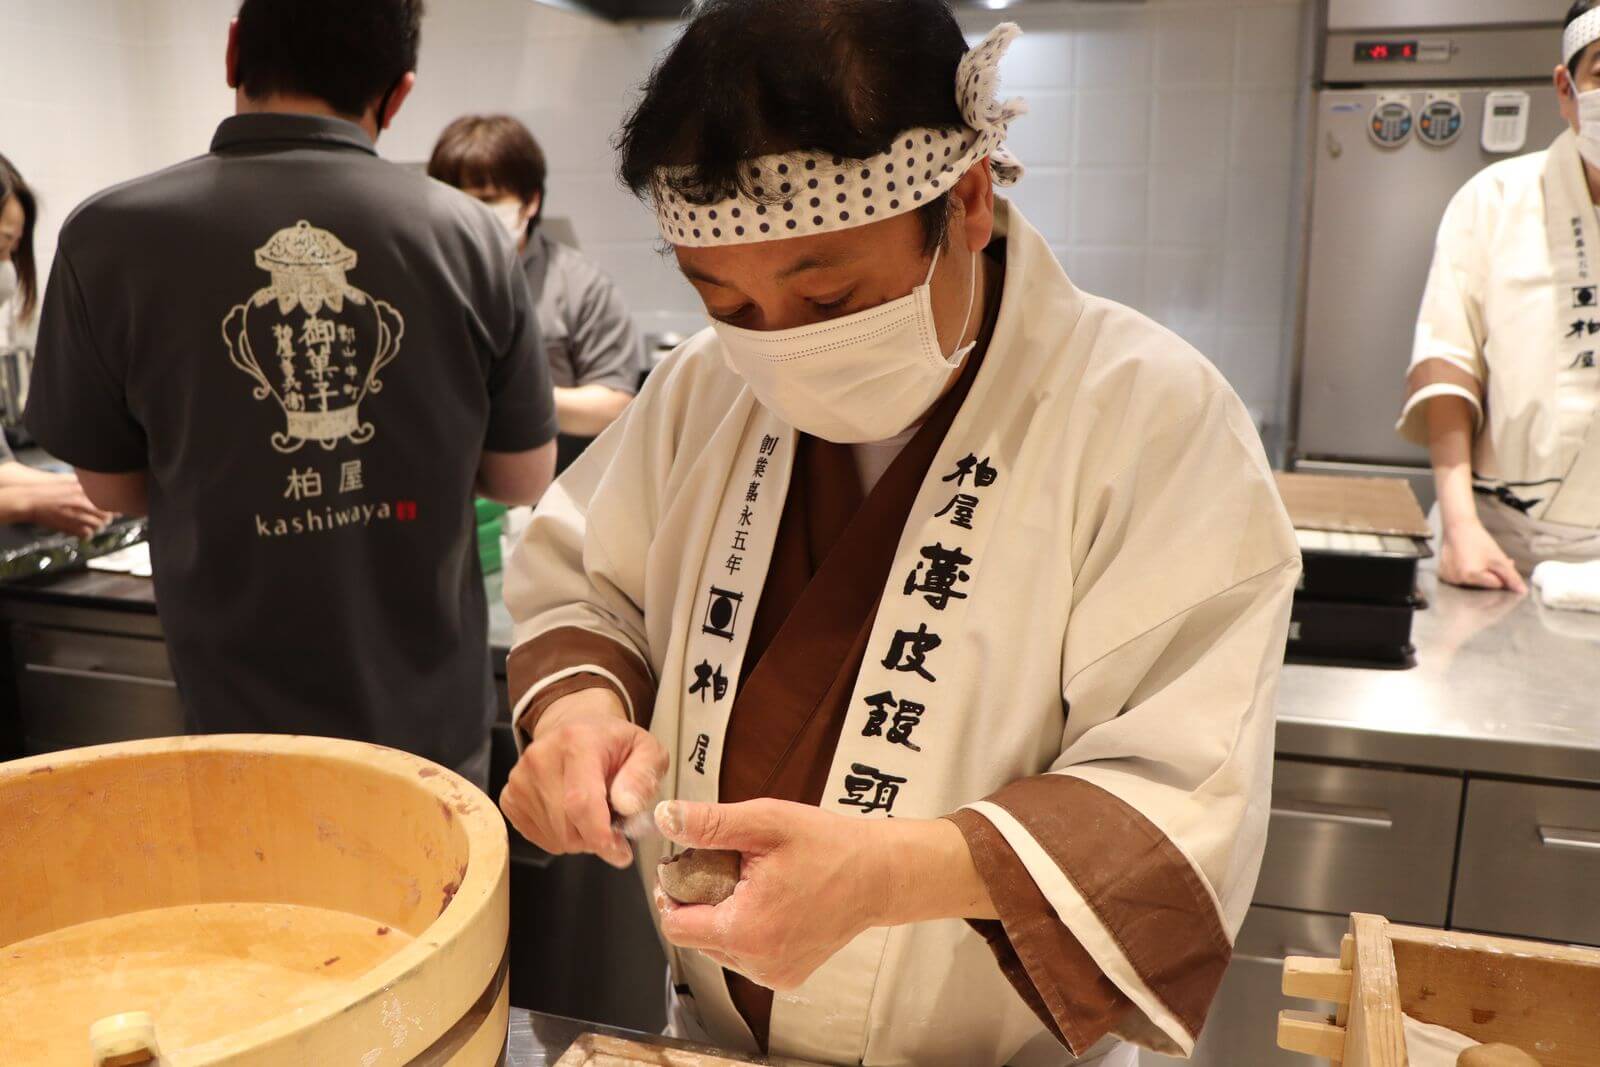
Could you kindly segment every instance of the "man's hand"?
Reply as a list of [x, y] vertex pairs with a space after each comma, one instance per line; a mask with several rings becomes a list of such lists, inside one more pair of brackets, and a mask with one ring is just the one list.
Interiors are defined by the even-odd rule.
[[50, 480], [24, 484], [5, 491], [19, 496], [20, 509], [25, 521], [44, 526], [80, 538], [88, 538], [99, 532], [114, 516], [94, 506], [74, 477], [65, 475]]
[[732, 897], [715, 907], [676, 905], [657, 887], [655, 901], [662, 914], [662, 933], [673, 944], [702, 951], [712, 959], [774, 990], [792, 990], [862, 931], [884, 922], [879, 900], [890, 892], [884, 856], [888, 823], [826, 813], [812, 806], [767, 799], [728, 805], [670, 802], [657, 808], [657, 822], [668, 839], [688, 847], [736, 850], [742, 854], [741, 878]]
[[1513, 562], [1474, 515], [1455, 523], [1446, 525], [1443, 532], [1439, 572], [1441, 580], [1453, 585], [1509, 591], [1519, 594], [1526, 593], [1526, 585]]
[[634, 860], [631, 845], [611, 828], [612, 811], [625, 817], [646, 810], [653, 801], [669, 758], [665, 749], [648, 732], [629, 722], [621, 699], [609, 688], [594, 688], [569, 695], [553, 703], [538, 720], [530, 743], [511, 773], [500, 798], [500, 807], [516, 829], [532, 843], [554, 854], [589, 852], [618, 868], [626, 868]]

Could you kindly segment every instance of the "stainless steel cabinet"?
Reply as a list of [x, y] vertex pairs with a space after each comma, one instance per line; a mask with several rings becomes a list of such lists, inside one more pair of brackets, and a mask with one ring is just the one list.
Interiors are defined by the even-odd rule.
[[1457, 928], [1600, 945], [1600, 789], [1481, 780], [1473, 780], [1468, 788], [1459, 872], [1451, 924]]
[[1259, 904], [1346, 915], [1356, 910], [1381, 914], [1395, 921], [1443, 925], [1447, 919], [1453, 858], [1463, 783], [1460, 777], [1281, 760], [1276, 764], [1268, 842], [1254, 901]]
[[[1333, 1006], [1285, 1000], [1281, 992], [1283, 959], [1288, 955], [1337, 956], [1341, 938], [1349, 929], [1348, 915], [1321, 915], [1257, 906], [1251, 908], [1240, 931], [1230, 965], [1190, 1063], [1202, 1067], [1308, 1067], [1311, 1060], [1276, 1048], [1276, 1020], [1280, 1008], [1333, 1011]], [[1143, 1051], [1140, 1067], [1156, 1067], [1186, 1062]]]
[[163, 641], [23, 625], [15, 625], [12, 638], [24, 751], [31, 754], [102, 743], [185, 733], [184, 718]]

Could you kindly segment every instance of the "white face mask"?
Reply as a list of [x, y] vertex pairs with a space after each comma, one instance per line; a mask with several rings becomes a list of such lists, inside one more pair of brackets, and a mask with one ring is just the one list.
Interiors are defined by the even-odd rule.
[[524, 215], [525, 208], [521, 201], [514, 198], [509, 198], [496, 201], [488, 205], [515, 242], [520, 240], [525, 236], [527, 220]]
[[1578, 147], [1581, 155], [1591, 166], [1600, 167], [1600, 90], [1581, 92], [1569, 73], [1569, 88], [1575, 99], [1579, 117]]
[[0, 308], [10, 301], [16, 293], [19, 286], [19, 281], [15, 266], [12, 260], [8, 258], [0, 262]]
[[[836, 443], [874, 443], [894, 437], [925, 415], [975, 344], [964, 345], [947, 359], [941, 351], [931, 301], [931, 279], [940, 254], [935, 253], [926, 279], [903, 298], [822, 323], [780, 331], [753, 331], [714, 321], [713, 326], [726, 351], [729, 366], [745, 380], [761, 403], [789, 424], [806, 433]], [[969, 301], [960, 336], [965, 336], [975, 302], [978, 261], [975, 253]]]

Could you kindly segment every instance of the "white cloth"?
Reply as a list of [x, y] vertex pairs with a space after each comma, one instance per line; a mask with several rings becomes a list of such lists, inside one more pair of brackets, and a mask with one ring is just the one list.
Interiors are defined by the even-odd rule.
[[1600, 461], [1600, 450], [1583, 447], [1600, 410], [1600, 223], [1588, 194], [1574, 139], [1569, 131], [1548, 150], [1499, 163], [1478, 174], [1453, 198], [1440, 225], [1437, 247], [1418, 320], [1411, 369], [1438, 360], [1468, 374], [1476, 383], [1476, 393], [1451, 383], [1437, 383], [1410, 395], [1397, 428], [1404, 438], [1427, 445], [1426, 402], [1439, 395], [1461, 395], [1475, 406], [1479, 420], [1473, 451], [1473, 473], [1479, 486], [1524, 503], [1526, 513], [1480, 494], [1480, 516], [1495, 510], [1497, 524], [1521, 529], [1515, 540], [1536, 554], [1516, 558], [1527, 569], [1543, 558], [1565, 558], [1563, 544], [1594, 537], [1594, 528], [1550, 521], [1563, 491], [1574, 502], [1596, 478], [1574, 467], [1580, 456]]
[[1448, 1028], [1419, 1021], [1409, 1015], [1402, 1015], [1408, 1067], [1455, 1067], [1460, 1053], [1482, 1043]]
[[887, 470], [920, 428], [920, 424], [912, 426], [893, 437], [883, 441], [858, 444], [850, 446], [864, 495], [869, 494]]
[[901, 131], [883, 152], [865, 159], [849, 159], [814, 151], [782, 152], [740, 162], [741, 187], [725, 199], [704, 203], [694, 195], [698, 172], [692, 167], [661, 167], [651, 183], [659, 230], [670, 245], [693, 247], [743, 244], [832, 232], [866, 225], [915, 210], [949, 191], [974, 164], [987, 157], [995, 184], [1008, 187], [1020, 179], [1024, 167], [1004, 146], [1009, 124], [1028, 110], [1022, 98], [998, 99], [999, 62], [1022, 30], [1010, 22], [999, 24], [958, 62], [952, 91], [964, 124], [950, 127], [918, 127]]
[[[860, 818], [866, 771], [893, 777], [893, 818], [935, 818], [967, 805], [999, 829], [1052, 907], [1108, 977], [1176, 1048], [1192, 1051], [1194, 1036], [1153, 992], [1093, 908], [1020, 823], [984, 798], [1013, 781], [1047, 772], [1082, 778], [1138, 812], [1170, 841], [1231, 939], [1248, 909], [1264, 845], [1274, 733], [1273, 699], [1299, 560], [1293, 533], [1247, 411], [1219, 374], [1180, 339], [1128, 309], [1077, 291], [1040, 236], [1006, 200], [996, 200], [997, 232], [1007, 239], [1004, 296], [985, 359], [913, 505], [877, 615], [821, 808]], [[572, 626], [609, 638], [647, 664], [659, 688], [650, 728], [673, 755], [662, 789], [666, 797], [716, 801], [727, 721], [792, 471], [794, 431], [761, 408], [725, 363], [714, 332], [694, 336], [651, 377], [639, 399], [551, 488], [506, 570], [516, 646]], [[965, 924], [951, 921], [868, 931], [844, 948], [797, 991], [775, 999], [770, 1034], [774, 1054], [834, 1064], [986, 1067], [1069, 1063], [1067, 1055], [1004, 978], [985, 942]], [[697, 952], [669, 953], [705, 1030], [724, 1046], [753, 1052], [755, 1042], [732, 1004], [721, 968]], [[958, 545], [971, 559], [966, 595], [938, 610], [901, 588], [933, 544]], [[864, 696], [888, 690], [925, 702], [914, 755], [865, 729], [872, 706]], [[931, 683], [906, 670], [894, 650], [923, 628], [942, 639], [925, 661]], [[701, 662], [717, 663], [729, 680], [726, 700], [685, 696]], [[973, 498], [968, 528], [946, 508], [958, 494]], [[576, 665], [533, 684], [517, 706], [578, 669]], [[648, 884], [660, 850], [644, 847], [640, 867]]]
[[89, 560], [87, 564], [89, 569], [112, 573], [124, 573], [134, 577], [153, 578], [153, 570], [148, 542], [141, 543]]
[[1558, 561], [1544, 561], [1533, 570], [1532, 582], [1545, 606], [1553, 609], [1600, 613], [1600, 559], [1582, 563], [1570, 563]]
[[1600, 9], [1593, 9], [1584, 13], [1567, 25], [1564, 31], [1562, 51], [1559, 61], [1564, 65], [1584, 48], [1600, 39]]

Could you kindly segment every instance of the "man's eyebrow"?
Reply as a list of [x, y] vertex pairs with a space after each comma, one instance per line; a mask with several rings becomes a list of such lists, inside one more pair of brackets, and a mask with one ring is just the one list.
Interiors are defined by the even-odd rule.
[[688, 279], [723, 288], [734, 288], [731, 284], [710, 274], [690, 265], [681, 265], [682, 272]]
[[[859, 257], [837, 254], [818, 254], [807, 256], [783, 269], [777, 276], [779, 280], [786, 280], [796, 275], [807, 271], [841, 266], [853, 261]], [[737, 288], [733, 284], [692, 265], [682, 265], [681, 269], [684, 275], [691, 280], [722, 288]]]
[[835, 253], [833, 254], [818, 254], [806, 257], [802, 259], [780, 272], [778, 276], [780, 280], [787, 280], [795, 275], [806, 271], [840, 266], [852, 261], [857, 257]]

